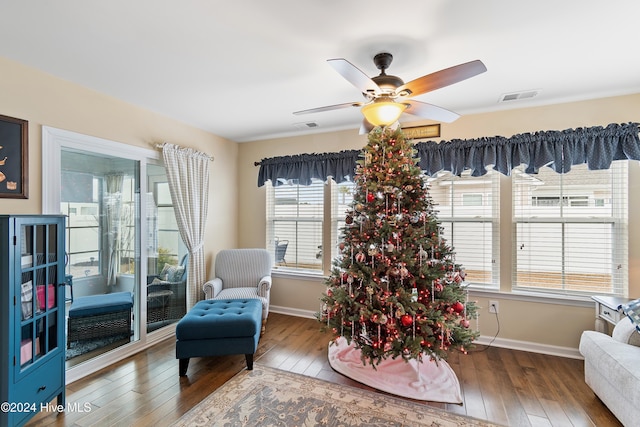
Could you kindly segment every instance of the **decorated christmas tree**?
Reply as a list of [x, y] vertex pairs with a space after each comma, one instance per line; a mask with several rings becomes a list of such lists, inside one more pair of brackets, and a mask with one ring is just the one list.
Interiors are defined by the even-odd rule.
[[341, 337], [358, 350], [363, 364], [378, 365], [382, 360], [399, 358], [422, 360], [425, 356], [433, 360], [445, 359], [451, 348], [466, 352], [479, 333], [469, 328], [469, 319], [476, 318], [476, 305], [470, 301], [463, 286], [464, 270], [456, 264], [453, 250], [443, 238], [443, 230], [416, 159], [413, 144], [405, 139], [400, 128], [377, 127], [370, 132], [368, 142], [357, 165], [353, 203], [346, 216], [339, 256], [334, 260], [326, 294], [322, 298], [322, 308], [318, 315], [319, 321], [332, 332], [335, 341]]

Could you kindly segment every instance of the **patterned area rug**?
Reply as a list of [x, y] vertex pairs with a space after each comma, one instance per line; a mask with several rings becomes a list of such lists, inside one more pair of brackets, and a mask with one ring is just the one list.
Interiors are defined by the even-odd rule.
[[206, 398], [177, 421], [174, 426], [313, 426], [412, 426], [448, 427], [453, 426], [496, 426], [488, 422], [453, 414], [417, 403], [409, 402], [393, 397], [352, 387], [330, 383], [325, 381], [266, 367], [255, 365], [252, 371], [244, 370]]

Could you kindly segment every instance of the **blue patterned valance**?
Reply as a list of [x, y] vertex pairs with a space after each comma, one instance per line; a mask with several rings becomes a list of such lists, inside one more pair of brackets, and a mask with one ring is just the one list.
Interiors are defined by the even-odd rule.
[[568, 173], [573, 165], [587, 163], [590, 170], [608, 169], [612, 161], [624, 159], [640, 160], [640, 143], [638, 122], [626, 124], [611, 124], [605, 127], [578, 128], [561, 131], [544, 131], [520, 134], [508, 138], [499, 136], [462, 140], [457, 139], [445, 142], [421, 142], [414, 145], [418, 152], [420, 168], [429, 176], [443, 170], [459, 175], [466, 170], [471, 170], [472, 176], [480, 176], [487, 173], [486, 167], [492, 165], [494, 170], [508, 176], [515, 167], [525, 164], [527, 173], [537, 173], [541, 167], [548, 166], [558, 173]]
[[[469, 169], [474, 177], [486, 174], [488, 167], [508, 176], [515, 167], [525, 164], [527, 173], [537, 173], [541, 167], [547, 166], [559, 173], [568, 173], [573, 165], [586, 163], [591, 170], [608, 169], [612, 161], [625, 159], [640, 160], [639, 123], [629, 123], [554, 131], [542, 131], [505, 137], [500, 136], [438, 142], [428, 141], [415, 144], [420, 168], [429, 176], [441, 171], [448, 171], [458, 175]], [[325, 180], [330, 176], [339, 183], [353, 178], [360, 150], [350, 150], [337, 153], [307, 154], [269, 158], [261, 160], [257, 186], [262, 186], [268, 179], [277, 187], [279, 179], [298, 179], [300, 184], [309, 185], [312, 177]]]
[[299, 184], [310, 185], [313, 177], [324, 181], [330, 176], [338, 183], [353, 179], [357, 160], [362, 150], [348, 150], [336, 153], [304, 154], [261, 159], [258, 177], [258, 187], [263, 186], [266, 181], [270, 180], [273, 186], [282, 185], [277, 179], [298, 179]]

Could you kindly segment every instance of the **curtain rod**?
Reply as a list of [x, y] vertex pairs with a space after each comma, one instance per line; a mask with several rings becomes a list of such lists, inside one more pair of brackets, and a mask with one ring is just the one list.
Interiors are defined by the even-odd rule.
[[[156, 143], [155, 146], [156, 148], [161, 149], [162, 149], [165, 143]], [[208, 157], [210, 161], [214, 161], [214, 156], [206, 154], [207, 153], [201, 153]], [[185, 148], [183, 147], [177, 146], [180, 148]]]

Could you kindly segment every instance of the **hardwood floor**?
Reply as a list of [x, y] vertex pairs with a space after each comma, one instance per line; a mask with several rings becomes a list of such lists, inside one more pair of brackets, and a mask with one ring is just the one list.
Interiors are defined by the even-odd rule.
[[[621, 425], [583, 381], [583, 361], [519, 351], [480, 346], [467, 356], [454, 351], [448, 361], [460, 380], [464, 401], [462, 405], [427, 402], [423, 404], [509, 426], [591, 426], [604, 427]], [[59, 414], [41, 412], [27, 425], [38, 426], [168, 426], [229, 379], [245, 368], [245, 359], [243, 355], [193, 359], [189, 366], [188, 377], [180, 378], [178, 374], [178, 362], [175, 358], [175, 341], [170, 339], [90, 376], [67, 386], [67, 403], [76, 405], [85, 410]], [[370, 389], [333, 371], [327, 360], [328, 336], [320, 332], [318, 321], [270, 313], [266, 333], [261, 338], [255, 358], [256, 363], [334, 382]]]

